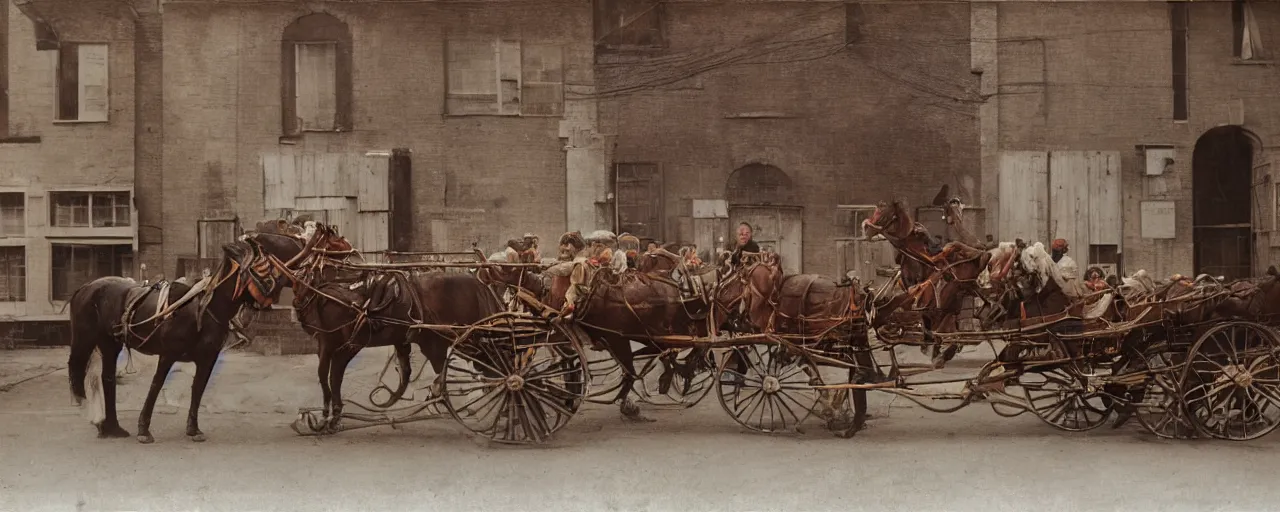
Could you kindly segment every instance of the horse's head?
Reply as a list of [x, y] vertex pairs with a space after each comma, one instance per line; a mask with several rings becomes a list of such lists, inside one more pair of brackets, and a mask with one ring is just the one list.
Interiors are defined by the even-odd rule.
[[914, 223], [906, 208], [904, 201], [900, 199], [896, 199], [889, 203], [880, 202], [870, 217], [864, 220], [861, 227], [865, 239], [870, 240], [879, 234], [890, 240], [899, 239], [904, 239], [910, 235], [914, 227]]
[[234, 303], [248, 304], [257, 309], [267, 309], [278, 300], [283, 287], [289, 286], [292, 276], [288, 275], [280, 268], [269, 261], [268, 256], [259, 245], [243, 241], [238, 241], [223, 245], [224, 258], [215, 277], [215, 281], [219, 287], [225, 283], [234, 283], [230, 293]]
[[277, 259], [291, 270], [299, 268], [304, 260], [313, 254], [320, 254], [328, 257], [343, 258], [354, 253], [354, 247], [332, 226], [308, 220], [298, 224], [291, 224], [283, 220], [271, 222], [261, 222], [257, 224], [257, 230], [243, 235], [240, 239], [255, 245], [265, 254]]

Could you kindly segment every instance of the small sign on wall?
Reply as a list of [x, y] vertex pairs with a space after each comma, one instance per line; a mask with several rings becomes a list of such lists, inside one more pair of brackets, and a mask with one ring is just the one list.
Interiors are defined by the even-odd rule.
[[727, 202], [724, 200], [708, 200], [694, 199], [692, 202], [692, 218], [704, 219], [728, 218], [727, 207]]
[[1141, 237], [1151, 239], [1175, 239], [1175, 203], [1171, 201], [1142, 201], [1141, 206]]
[[1159, 176], [1164, 175], [1175, 162], [1176, 152], [1174, 148], [1154, 147], [1147, 147], [1145, 150], [1145, 176]]

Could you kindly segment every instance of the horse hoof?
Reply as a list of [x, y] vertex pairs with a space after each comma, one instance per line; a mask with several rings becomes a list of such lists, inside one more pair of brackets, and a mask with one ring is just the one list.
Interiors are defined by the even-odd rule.
[[141, 444], [150, 444], [154, 443], [154, 438], [149, 434], [139, 434], [137, 437], [137, 441]]
[[206, 436], [202, 433], [196, 433], [198, 434], [188, 436], [192, 442], [200, 443], [206, 441]]
[[118, 426], [102, 429], [101, 427], [98, 437], [103, 439], [112, 438], [127, 438], [133, 436], [129, 432]]

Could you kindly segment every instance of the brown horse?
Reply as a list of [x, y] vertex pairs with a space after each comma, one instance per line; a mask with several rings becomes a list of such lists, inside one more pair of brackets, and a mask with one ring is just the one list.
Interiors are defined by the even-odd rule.
[[659, 249], [641, 254], [637, 255], [636, 269], [641, 272], [652, 274], [664, 274], [669, 276], [672, 271], [681, 266], [681, 257], [664, 249]]
[[[317, 340], [319, 361], [317, 373], [322, 389], [326, 433], [339, 430], [344, 406], [341, 391], [347, 365], [363, 347], [394, 346], [401, 371], [399, 385], [388, 401], [378, 405], [391, 405], [404, 395], [411, 377], [409, 344], [416, 344], [440, 377], [453, 339], [445, 333], [412, 327], [418, 324], [453, 325], [471, 325], [501, 311], [503, 306], [492, 290], [474, 275], [436, 271], [411, 271], [338, 269], [336, 259], [321, 257], [308, 260], [306, 265], [298, 270], [292, 284], [295, 294], [293, 305], [304, 330]], [[326, 240], [341, 240], [346, 247], [350, 247], [331, 227], [320, 225], [316, 232]], [[324, 251], [346, 256], [343, 251]]]
[[[662, 353], [663, 342], [656, 339], [666, 336], [706, 338], [715, 334], [741, 298], [742, 288], [736, 285], [714, 286], [714, 291], [706, 295], [689, 293], [689, 287], [667, 277], [632, 270], [618, 273], [598, 262], [579, 257], [568, 265], [567, 283], [552, 285], [550, 303], [563, 303], [563, 311], [590, 336], [597, 350], [606, 350], [624, 370], [617, 398], [624, 416], [639, 419], [639, 409], [630, 398], [637, 373], [634, 362], [636, 356]], [[689, 358], [692, 365], [706, 365], [704, 350]], [[679, 371], [688, 374], [696, 373], [701, 367], [680, 367]], [[638, 351], [632, 351], [631, 341], [641, 343], [645, 347]], [[661, 386], [670, 385], [670, 375], [663, 374]], [[563, 300], [553, 295], [560, 289], [564, 290]]]
[[401, 382], [386, 405], [394, 404], [406, 390], [411, 370], [407, 360], [409, 343], [416, 344], [436, 372], [438, 385], [453, 337], [433, 330], [413, 328], [419, 324], [450, 325], [471, 325], [501, 311], [503, 306], [487, 286], [473, 276], [463, 273], [377, 270], [345, 275], [340, 273], [308, 281], [300, 279], [295, 291], [294, 306], [303, 328], [318, 341], [320, 363], [317, 371], [323, 394], [326, 424], [330, 432], [339, 430], [343, 409], [341, 389], [347, 366], [357, 353], [365, 347], [395, 346], [401, 369]]
[[[885, 237], [913, 266], [903, 265], [902, 282], [906, 292], [877, 305], [877, 311], [892, 312], [908, 305], [920, 314], [926, 337], [931, 337], [933, 332], [956, 332], [965, 297], [978, 297], [995, 308], [980, 315], [985, 327], [993, 327], [1008, 321], [1049, 316], [1062, 313], [1079, 304], [1080, 291], [1066, 288], [1072, 283], [1063, 280], [1041, 245], [1003, 244], [991, 250], [984, 250], [959, 242], [947, 243], [938, 254], [930, 254], [926, 247], [927, 232], [912, 220], [902, 200], [896, 200], [889, 204], [881, 203], [871, 217], [863, 223], [864, 235], [869, 239], [877, 234]], [[934, 363], [940, 365], [951, 359], [959, 349], [953, 344], [940, 354], [935, 346]], [[962, 226], [962, 217], [955, 213], [956, 200], [948, 205], [948, 219]], [[992, 290], [985, 290], [976, 283], [985, 271], [991, 278]], [[878, 313], [873, 323], [874, 328], [886, 325], [891, 315]], [[929, 269], [933, 270], [925, 277], [909, 274]]]
[[[786, 275], [782, 270], [781, 258], [775, 253], [742, 253], [741, 270], [726, 283], [737, 283], [744, 290], [741, 294], [745, 307], [744, 322], [750, 331], [798, 336], [803, 344], [813, 344], [827, 351], [840, 354], [856, 363], [849, 371], [849, 382], [869, 382], [879, 378], [879, 369], [868, 352], [869, 347], [865, 308], [869, 306], [866, 293], [857, 281], [840, 282], [815, 274]], [[854, 418], [840, 418], [828, 425], [846, 437], [861, 429], [866, 417], [866, 390], [855, 390], [851, 392], [854, 402]], [[729, 354], [740, 375], [745, 373], [746, 363], [737, 350]], [[847, 420], [848, 424], [838, 423]]]
[[128, 437], [129, 433], [119, 426], [116, 405], [116, 365], [119, 354], [126, 347], [144, 354], [159, 356], [159, 362], [138, 421], [138, 441], [146, 444], [154, 441], [149, 429], [154, 405], [173, 365], [179, 361], [196, 363], [186, 433], [192, 441], [202, 442], [206, 439], [197, 422], [201, 399], [228, 334], [230, 322], [244, 304], [252, 304], [256, 307], [269, 307], [278, 297], [284, 277], [263, 261], [262, 254], [249, 244], [239, 241], [224, 246], [224, 257], [214, 275], [191, 286], [162, 282], [149, 286], [140, 286], [130, 278], [104, 277], [87, 283], [75, 291], [69, 301], [72, 338], [68, 367], [72, 394], [80, 404], [86, 397], [85, 382], [90, 359], [99, 353], [101, 357], [101, 389], [94, 385], [91, 406], [95, 408], [94, 420], [101, 438]]

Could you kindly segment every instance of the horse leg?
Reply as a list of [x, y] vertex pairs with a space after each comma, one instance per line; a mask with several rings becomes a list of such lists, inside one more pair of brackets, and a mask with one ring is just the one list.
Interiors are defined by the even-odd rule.
[[411, 355], [412, 345], [405, 343], [401, 343], [394, 346], [397, 359], [397, 363], [400, 369], [400, 380], [398, 384], [398, 389], [394, 390], [391, 397], [385, 405], [388, 407], [398, 403], [407, 390], [411, 380]]
[[329, 386], [332, 398], [332, 405], [331, 416], [325, 429], [330, 433], [338, 433], [341, 429], [341, 422], [344, 406], [341, 389], [347, 366], [358, 350], [353, 348], [336, 350], [332, 355], [329, 377]]
[[156, 400], [161, 389], [170, 372], [172, 365], [177, 361], [174, 356], [162, 355], [159, 360], [145, 403], [138, 420], [138, 430], [137, 441], [144, 444], [154, 443], [154, 439], [149, 430]]
[[123, 347], [121, 343], [113, 339], [100, 346], [102, 358], [102, 373], [101, 378], [103, 390], [103, 397], [105, 408], [105, 419], [99, 427], [99, 438], [126, 438], [132, 435], [119, 425], [116, 400], [117, 362]]
[[188, 418], [186, 435], [194, 442], [203, 442], [207, 439], [198, 426], [198, 414], [202, 397], [215, 365], [221, 348], [220, 341], [216, 350], [210, 350], [206, 353], [196, 357], [196, 373], [192, 382], [191, 400]]
[[430, 388], [432, 397], [439, 397], [442, 393], [443, 377], [449, 349], [453, 342], [439, 334], [432, 332], [424, 336], [418, 343], [420, 351], [429, 361], [435, 374]]
[[[944, 349], [939, 350], [941, 340], [934, 345], [934, 354], [932, 362], [936, 368], [941, 368], [948, 362], [954, 358], [958, 352], [960, 345], [952, 343], [947, 344]], [[957, 319], [955, 314], [947, 314], [939, 323], [936, 332], [956, 332]]]
[[634, 366], [634, 353], [631, 348], [629, 340], [611, 335], [607, 340], [610, 350], [623, 370], [619, 392], [615, 401], [620, 402], [620, 410], [625, 418], [636, 421], [649, 422], [654, 420], [643, 416], [638, 405], [630, 399], [629, 395], [631, 394], [635, 380], [636, 370]]
[[329, 375], [331, 370], [332, 362], [333, 345], [329, 342], [328, 335], [324, 334], [317, 334], [316, 338], [319, 344], [318, 351], [319, 365], [318, 363], [317, 375], [322, 391], [322, 414], [326, 425], [330, 418], [332, 397], [332, 393], [329, 384]]

